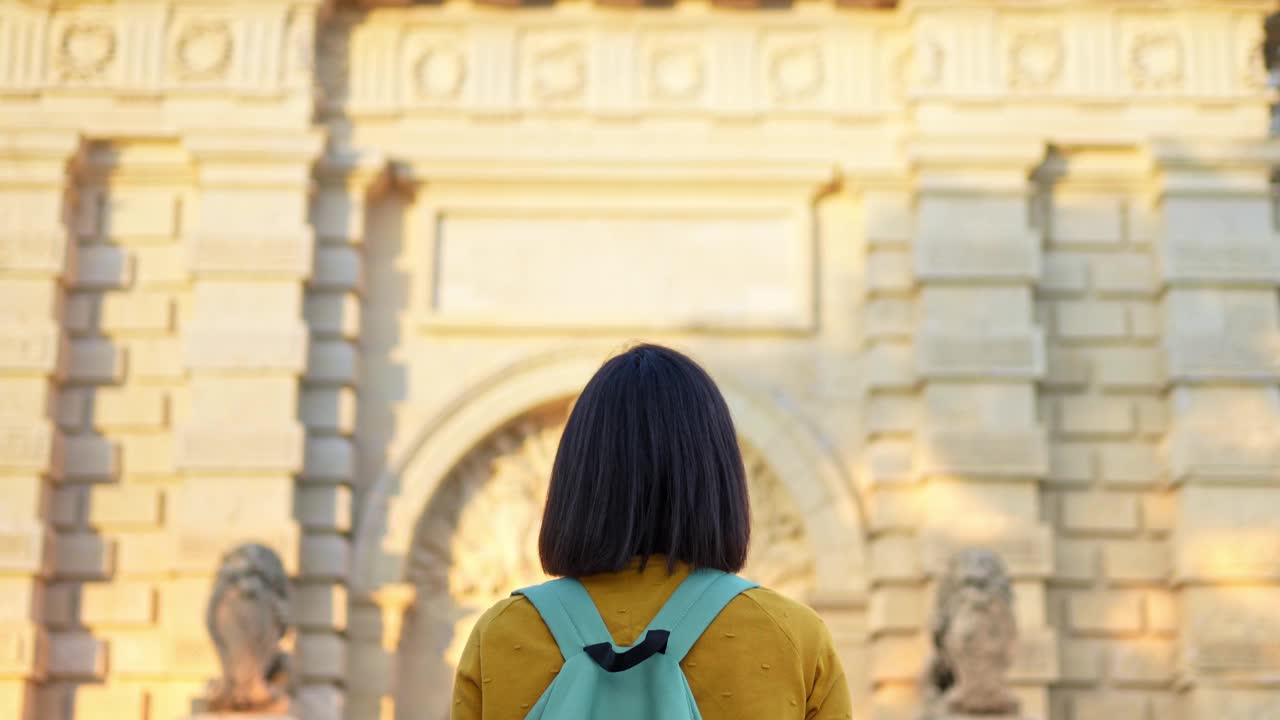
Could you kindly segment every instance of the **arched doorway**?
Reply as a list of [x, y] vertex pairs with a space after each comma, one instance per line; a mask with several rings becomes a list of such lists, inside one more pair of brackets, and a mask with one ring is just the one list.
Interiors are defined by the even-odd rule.
[[[406, 580], [416, 589], [416, 602], [404, 618], [398, 649], [400, 679], [397, 706], [417, 711], [442, 706], [441, 698], [447, 698], [454, 668], [475, 620], [490, 606], [516, 588], [544, 580], [537, 556], [537, 535], [551, 467], [570, 403], [568, 398], [532, 409], [490, 434], [457, 464], [429, 501], [417, 524], [407, 559]], [[815, 571], [814, 552], [802, 515], [788, 491], [759, 452], [746, 443], [743, 447], [752, 502], [753, 540], [744, 575], [794, 597], [806, 597], [813, 588]]]

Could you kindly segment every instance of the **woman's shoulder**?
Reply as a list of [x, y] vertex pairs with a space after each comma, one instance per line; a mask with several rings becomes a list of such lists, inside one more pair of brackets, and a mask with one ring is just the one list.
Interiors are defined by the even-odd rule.
[[514, 595], [498, 601], [482, 614], [474, 626], [473, 634], [481, 636], [491, 633], [499, 633], [509, 632], [517, 628], [525, 628], [534, 623], [540, 623], [540, 618], [537, 611], [529, 600], [521, 595]]
[[753, 615], [760, 619], [765, 619], [787, 638], [797, 651], [804, 655], [818, 652], [831, 643], [829, 631], [820, 616], [810, 607], [769, 588], [757, 587], [743, 592], [725, 609], [734, 616]]

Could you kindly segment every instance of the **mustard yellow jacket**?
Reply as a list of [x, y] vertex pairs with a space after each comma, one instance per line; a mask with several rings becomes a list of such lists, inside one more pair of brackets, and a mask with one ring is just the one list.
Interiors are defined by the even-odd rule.
[[[813, 610], [767, 589], [757, 588], [742, 593], [728, 604], [681, 663], [702, 715], [707, 720], [844, 720], [852, 716], [846, 679], [827, 628]], [[502, 600], [484, 614], [475, 627], [461, 656], [453, 693], [452, 720], [522, 720], [549, 685], [563, 663], [558, 647], [532, 604], [522, 595]], [[652, 558], [642, 571], [637, 560], [625, 571], [581, 578], [617, 644], [631, 645], [691, 569], [683, 564], [669, 575], [663, 558]]]

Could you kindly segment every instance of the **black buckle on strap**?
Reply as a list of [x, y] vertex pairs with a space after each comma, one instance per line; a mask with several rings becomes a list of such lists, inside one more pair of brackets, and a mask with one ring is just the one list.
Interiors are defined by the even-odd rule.
[[629, 670], [655, 654], [666, 652], [670, 632], [665, 630], [649, 630], [642, 642], [633, 646], [623, 653], [616, 653], [610, 643], [602, 643], [583, 647], [584, 651], [605, 671], [613, 673]]

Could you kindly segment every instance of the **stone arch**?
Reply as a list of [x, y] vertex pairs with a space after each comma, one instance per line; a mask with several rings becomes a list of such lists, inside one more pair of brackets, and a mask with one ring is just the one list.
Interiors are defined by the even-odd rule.
[[[542, 477], [548, 470], [556, 447], [545, 431], [547, 413], [562, 413], [609, 352], [590, 347], [538, 356], [505, 369], [459, 395], [450, 407], [428, 423], [370, 492], [356, 533], [351, 584], [358, 602], [390, 586], [409, 592], [410, 602], [391, 625], [398, 640], [386, 649], [396, 654], [396, 706], [400, 717], [416, 717], [447, 695], [452, 673], [446, 663], [460, 652], [463, 630], [479, 613], [469, 604], [417, 593], [424, 568], [414, 566], [414, 549], [434, 503], [456, 490], [455, 475], [469, 463], [485, 461], [493, 444], [533, 443], [519, 459], [541, 458], [542, 468], [524, 471], [527, 478]], [[850, 479], [815, 429], [803, 422], [782, 397], [761, 394], [711, 366], [736, 420], [749, 462], [769, 472], [801, 520], [805, 537], [806, 577], [800, 586], [788, 588], [784, 578], [759, 578], [821, 607], [863, 607], [867, 574], [862, 515]], [[518, 517], [510, 524], [516, 534], [537, 529]], [[514, 573], [500, 582], [536, 581], [536, 575]], [[529, 556], [522, 563], [536, 567], [536, 557]], [[527, 496], [525, 505], [541, 501]], [[446, 576], [433, 582], [451, 582]]]
[[[356, 530], [350, 584], [356, 596], [365, 596], [386, 585], [403, 582], [408, 570], [405, 564], [417, 521], [444, 479], [465, 456], [496, 429], [529, 411], [577, 394], [612, 349], [593, 346], [543, 354], [509, 366], [461, 393], [446, 409], [430, 420], [367, 494]], [[781, 479], [806, 521], [818, 560], [810, 601], [860, 605], [865, 600], [866, 557], [864, 516], [851, 477], [821, 433], [798, 415], [783, 396], [762, 393], [709, 365], [734, 415], [740, 435]]]

